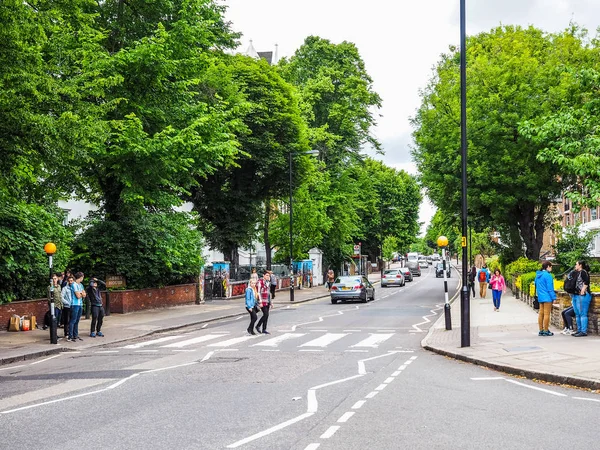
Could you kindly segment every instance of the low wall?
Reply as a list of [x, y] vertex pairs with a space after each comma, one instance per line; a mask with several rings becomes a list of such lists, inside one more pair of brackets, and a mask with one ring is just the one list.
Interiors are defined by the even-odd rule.
[[36, 316], [37, 323], [41, 326], [45, 314], [48, 309], [48, 303], [47, 299], [35, 299], [37, 300], [21, 301], [16, 301], [0, 305], [0, 330], [7, 330], [10, 322], [10, 317], [14, 315], [23, 316]]
[[[111, 313], [127, 313], [142, 310], [181, 305], [195, 303], [197, 298], [197, 284], [186, 284], [160, 288], [156, 288], [135, 290], [113, 291], [110, 292], [110, 309]], [[105, 302], [105, 293], [102, 294]]]

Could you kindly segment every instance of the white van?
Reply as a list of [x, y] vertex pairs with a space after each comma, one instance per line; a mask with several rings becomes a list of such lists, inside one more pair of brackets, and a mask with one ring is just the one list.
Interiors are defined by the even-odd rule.
[[419, 254], [416, 252], [410, 252], [412, 253], [407, 253], [407, 261], [406, 265], [413, 275], [416, 275], [421, 276], [421, 270], [419, 264]]

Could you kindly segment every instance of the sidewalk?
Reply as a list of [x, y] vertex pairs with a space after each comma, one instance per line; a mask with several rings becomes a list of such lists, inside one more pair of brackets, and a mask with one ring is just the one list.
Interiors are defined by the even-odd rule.
[[551, 328], [555, 335], [551, 337], [538, 337], [537, 312], [508, 292], [502, 296], [500, 312], [494, 312], [490, 291], [485, 299], [471, 299], [470, 309], [471, 347], [461, 348], [460, 307], [460, 298], [453, 302], [451, 310], [452, 320], [452, 330], [446, 332], [443, 314], [436, 322], [422, 342], [424, 348], [437, 353], [507, 373], [545, 381], [572, 385], [585, 388], [600, 389], [600, 337], [592, 336], [577, 338], [560, 334], [560, 330]]
[[[115, 314], [105, 317], [102, 331], [105, 337], [89, 338], [90, 320], [81, 319], [79, 327], [83, 342], [67, 342], [60, 338], [57, 345], [50, 344], [49, 330], [36, 329], [28, 332], [16, 332], [0, 331], [0, 366], [18, 361], [36, 358], [68, 351], [79, 351], [83, 349], [130, 340], [157, 333], [229, 318], [247, 315], [242, 297], [236, 299], [208, 301], [199, 305], [194, 304], [142, 311], [126, 314]], [[325, 286], [317, 286], [312, 288], [294, 289], [295, 299], [294, 304], [289, 301], [289, 290], [277, 291], [274, 301], [274, 309], [330, 296]], [[370, 281], [376, 283], [380, 281], [379, 272], [369, 276]], [[58, 336], [63, 336], [63, 331], [59, 327]]]

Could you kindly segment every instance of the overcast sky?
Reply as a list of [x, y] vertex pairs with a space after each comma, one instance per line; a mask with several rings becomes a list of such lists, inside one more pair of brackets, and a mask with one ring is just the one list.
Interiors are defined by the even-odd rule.
[[[278, 44], [279, 56], [291, 56], [308, 35], [316, 35], [336, 43], [346, 40], [356, 44], [374, 81], [374, 88], [384, 100], [375, 134], [383, 144], [386, 156], [380, 157], [386, 164], [416, 174], [415, 167], [411, 160], [409, 148], [412, 130], [409, 120], [419, 106], [419, 89], [424, 87], [440, 54], [447, 51], [449, 45], [457, 45], [459, 41], [459, 0], [371, 0], [367, 3], [363, 0], [221, 0], [228, 8], [226, 18], [232, 22], [234, 30], [243, 33], [241, 50], [246, 50], [251, 39], [257, 51], [271, 51]], [[533, 25], [550, 32], [563, 30], [572, 20], [593, 32], [600, 26], [600, 0], [467, 0], [467, 34], [475, 34], [501, 24]], [[424, 202], [419, 219], [427, 224], [433, 212], [432, 206]]]

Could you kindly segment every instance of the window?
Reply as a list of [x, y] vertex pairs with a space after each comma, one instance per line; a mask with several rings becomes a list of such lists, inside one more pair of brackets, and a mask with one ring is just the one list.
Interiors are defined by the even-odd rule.
[[567, 199], [565, 199], [564, 202], [564, 212], [566, 212], [570, 211], [570, 201]]
[[592, 208], [590, 211], [591, 216], [591, 220], [597, 220], [597, 208]]
[[571, 225], [570, 220], [570, 215], [568, 214], [566, 214], [565, 218], [566, 226], [570, 226]]

